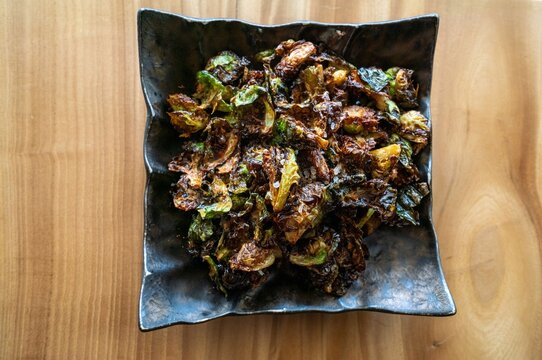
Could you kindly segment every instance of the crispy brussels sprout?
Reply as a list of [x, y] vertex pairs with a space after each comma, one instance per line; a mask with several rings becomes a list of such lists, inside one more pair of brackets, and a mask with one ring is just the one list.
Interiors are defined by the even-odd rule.
[[401, 115], [400, 120], [400, 132], [403, 137], [408, 140], [412, 142], [425, 145], [428, 141], [430, 129], [429, 127], [427, 118], [424, 117], [424, 115], [417, 111], [411, 110]]
[[188, 137], [197, 132], [205, 128], [208, 122], [209, 118], [206, 112], [202, 110], [198, 110], [194, 112], [179, 110], [180, 111], [169, 112], [170, 119], [171, 123], [176, 129], [180, 133], [180, 137]]
[[313, 183], [302, 187], [298, 187], [294, 194], [292, 203], [280, 213], [276, 216], [276, 220], [279, 225], [284, 231], [284, 238], [291, 244], [295, 244], [308, 229], [315, 228], [322, 220], [325, 212], [325, 208], [330, 198], [324, 186], [318, 183]]
[[392, 144], [400, 144], [401, 150], [396, 168], [392, 170], [392, 173], [390, 179], [394, 185], [402, 186], [419, 180], [419, 172], [412, 158], [414, 150], [410, 142], [397, 134], [393, 134], [388, 141]]
[[224, 295], [228, 295], [226, 290], [222, 284], [219, 273], [217, 264], [215, 262], [210, 255], [206, 255], [202, 257], [204, 261], [206, 261], [209, 267], [209, 277], [213, 280], [215, 284], [217, 289], [221, 291]]
[[176, 185], [176, 188], [174, 192], [173, 199], [174, 206], [180, 210], [185, 211], [189, 211], [194, 210], [201, 204], [202, 200], [202, 196], [201, 192], [189, 185], [189, 179], [186, 175], [182, 175]]
[[175, 94], [169, 95], [167, 100], [173, 111], [183, 111], [194, 112], [199, 108], [198, 103], [188, 96], [182, 93]]
[[256, 62], [266, 63], [267, 64], [271, 62], [274, 59], [275, 55], [275, 50], [273, 49], [266, 49], [268, 50], [264, 50], [256, 54], [254, 58]]
[[250, 124], [243, 124], [249, 129], [249, 133], [269, 134], [272, 130], [274, 125], [275, 113], [270, 96], [266, 89], [257, 85], [252, 85], [240, 90], [232, 100], [232, 103], [240, 114], [240, 116], [247, 115], [251, 118], [260, 118], [256, 112], [252, 111], [255, 103], [263, 104], [263, 124], [261, 124], [261, 120], [259, 119], [259, 124], [254, 125]]
[[418, 89], [412, 70], [396, 67], [384, 71], [377, 67], [357, 67], [325, 49], [305, 40], [285, 40], [274, 49], [255, 54], [255, 67], [246, 59], [230, 51], [223, 51], [208, 60], [206, 67], [196, 74], [196, 91], [191, 97], [182, 93], [172, 94], [167, 99], [170, 122], [180, 135], [179, 153], [167, 166], [179, 178], [172, 189], [173, 205], [193, 218], [182, 244], [190, 255], [202, 260], [209, 266], [209, 276], [217, 289], [225, 294], [260, 286], [272, 273], [284, 271], [324, 294], [342, 296], [365, 269], [368, 251], [362, 239], [378, 230], [379, 226], [414, 226], [424, 221], [416, 210], [430, 190], [416, 166], [418, 153], [428, 144], [430, 133], [429, 121], [418, 110]]
[[228, 102], [234, 94], [231, 89], [225, 86], [214, 76], [209, 71], [204, 70], [197, 73], [197, 80], [195, 98], [201, 101], [200, 109], [205, 109], [210, 108], [212, 114], [217, 110], [223, 112], [231, 112], [232, 110], [231, 106]]
[[372, 176], [375, 178], [382, 177], [388, 174], [391, 169], [396, 163], [398, 161], [401, 150], [401, 146], [397, 144], [393, 144], [385, 147], [373, 150], [369, 152], [371, 154], [373, 161], [373, 167]]
[[264, 64], [264, 70], [265, 74], [268, 88], [272, 98], [274, 106], [277, 108], [288, 108], [290, 105], [288, 101], [288, 97], [289, 89], [284, 83], [282, 79], [276, 75], [269, 65], [270, 64]]
[[230, 124], [225, 120], [221, 118], [214, 118], [207, 130], [208, 135], [204, 145], [205, 150], [204, 153], [205, 170], [210, 170], [222, 164], [231, 157], [237, 148], [239, 141], [239, 137], [236, 129], [232, 128]]
[[[295, 152], [291, 149], [287, 149], [283, 152], [276, 148], [272, 148], [271, 151], [265, 153], [263, 167], [269, 179], [269, 186], [271, 197], [271, 202], [274, 212], [279, 212], [283, 209], [289, 194], [290, 190], [293, 185], [297, 184], [300, 177], [298, 173], [298, 166], [296, 160]], [[280, 182], [279, 179], [277, 169], [280, 171]]]
[[236, 54], [230, 51], [222, 51], [216, 56], [209, 59], [205, 68], [208, 71], [221, 81], [224, 84], [232, 84], [242, 76], [245, 68], [249, 63], [247, 59], [241, 58]]
[[324, 74], [323, 67], [320, 63], [316, 65], [310, 66], [305, 69], [301, 71], [299, 77], [302, 82], [304, 86], [305, 90], [311, 99], [318, 95], [320, 95], [325, 91], [324, 82]]
[[380, 118], [376, 111], [368, 107], [364, 107], [356, 105], [352, 105], [344, 108], [344, 118], [343, 122], [345, 131], [350, 134], [358, 134], [365, 130], [368, 131], [375, 131], [379, 123]]
[[179, 93], [177, 94], [173, 94], [168, 97], [168, 101], [173, 111], [168, 113], [171, 123], [176, 130], [180, 133], [180, 137], [189, 137], [193, 134], [203, 130], [207, 125], [209, 121], [209, 117], [206, 112], [199, 108], [198, 104], [191, 98], [184, 94]]
[[204, 242], [210, 239], [213, 234], [213, 223], [209, 220], [205, 220], [199, 215], [195, 215], [191, 224], [188, 231], [188, 240], [194, 243], [199, 242]]
[[183, 177], [187, 180], [189, 185], [194, 189], [199, 189], [202, 184], [204, 174], [201, 168], [201, 163], [203, 156], [203, 150], [204, 144], [198, 142], [194, 143], [186, 143], [184, 155], [174, 157], [168, 165], [168, 170], [174, 172], [180, 173], [184, 175]]
[[309, 58], [317, 52], [316, 46], [310, 42], [303, 41], [299, 41], [292, 44], [288, 44], [289, 50], [281, 59], [275, 68], [275, 72], [282, 78], [290, 79], [297, 74], [298, 71], [302, 64], [306, 62]]
[[253, 242], [243, 244], [241, 248], [229, 261], [229, 263], [232, 269], [245, 271], [249, 272], [262, 270], [272, 265], [275, 261], [275, 252], [271, 249], [262, 248]]
[[334, 252], [337, 247], [339, 242], [339, 235], [327, 228], [321, 235], [318, 235], [314, 238], [310, 239], [306, 245], [302, 247], [298, 247], [291, 252], [289, 256], [289, 261], [293, 264], [300, 266], [304, 266], [306, 267], [324, 264], [330, 255]]
[[203, 204], [198, 207], [198, 211], [202, 219], [210, 219], [219, 217], [219, 216], [228, 212], [231, 210], [233, 204], [231, 198], [228, 193], [227, 187], [223, 181], [218, 178], [214, 178], [213, 182], [211, 184], [209, 193], [212, 200], [211, 204]]
[[424, 183], [419, 183], [417, 184], [409, 185], [401, 189], [398, 194], [397, 205], [397, 215], [403, 224], [419, 225], [419, 216], [415, 208], [429, 192], [428, 184]]
[[302, 144], [306, 143], [315, 145], [322, 149], [326, 149], [329, 145], [329, 141], [310, 130], [301, 122], [287, 115], [283, 115], [276, 121], [274, 141], [279, 144], [293, 144], [297, 143]]
[[390, 87], [389, 92], [393, 100], [397, 102], [398, 105], [404, 108], [410, 109], [418, 107], [418, 86], [415, 87], [412, 80], [413, 71], [412, 70], [396, 67], [392, 67], [385, 72], [388, 77]]
[[345, 186], [335, 193], [337, 200], [343, 207], [370, 207], [377, 211], [382, 217], [387, 218], [393, 217], [396, 206], [397, 190], [390, 186], [385, 182], [379, 179], [372, 179], [374, 180], [365, 181], [360, 184], [355, 184], [351, 186]]

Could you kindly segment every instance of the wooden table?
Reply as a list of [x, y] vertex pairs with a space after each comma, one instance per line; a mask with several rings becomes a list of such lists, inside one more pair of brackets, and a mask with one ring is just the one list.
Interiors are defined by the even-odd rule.
[[[542, 1], [442, 1], [437, 4], [411, 0], [408, 4], [374, 1], [359, 4], [337, 1], [229, 1], [160, 1], [80, 1], [76, 7], [60, 1], [2, 1], [0, 7], [0, 255], [0, 359], [36, 359], [228, 358], [265, 359], [432, 358], [453, 359], [540, 358], [542, 353], [542, 281], [541, 270], [542, 208], [542, 65]], [[139, 7], [152, 7], [199, 17], [235, 17], [263, 23], [278, 23], [301, 19], [344, 22], [380, 21], [437, 11], [441, 17], [433, 84], [434, 151], [434, 212], [444, 269], [459, 312], [451, 318], [410, 317], [366, 312], [333, 315], [313, 314], [226, 318], [195, 326], [177, 326], [149, 333], [140, 333], [136, 320], [142, 265], [143, 192], [145, 177], [142, 154], [145, 109], [140, 87], [136, 43], [136, 12]]]

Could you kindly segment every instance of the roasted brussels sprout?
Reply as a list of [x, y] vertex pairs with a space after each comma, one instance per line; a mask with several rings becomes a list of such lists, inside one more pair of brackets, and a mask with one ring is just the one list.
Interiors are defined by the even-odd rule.
[[410, 109], [418, 107], [418, 86], [414, 86], [412, 78], [413, 74], [413, 70], [396, 67], [392, 67], [385, 72], [389, 79], [389, 92], [393, 100], [399, 105], [404, 108]]
[[416, 155], [429, 143], [430, 123], [418, 109], [418, 90], [412, 70], [396, 67], [384, 71], [376, 67], [357, 67], [323, 48], [305, 40], [285, 40], [276, 47], [255, 54], [253, 67], [248, 59], [228, 50], [217, 53], [196, 76], [195, 93], [190, 96], [183, 93], [172, 94], [167, 99], [170, 123], [183, 139], [178, 153], [167, 166], [179, 177], [172, 190], [174, 207], [192, 214], [192, 221], [182, 242], [187, 251], [209, 265], [209, 275], [218, 290], [225, 294], [259, 286], [273, 273], [282, 271], [325, 294], [341, 297], [363, 273], [368, 252], [362, 240], [382, 226], [414, 226], [423, 221], [416, 210], [430, 190], [416, 167]]
[[245, 67], [250, 64], [247, 59], [241, 58], [236, 54], [230, 51], [223, 51], [208, 61], [205, 69], [215, 76], [224, 84], [231, 85], [235, 83], [238, 79], [242, 77]]

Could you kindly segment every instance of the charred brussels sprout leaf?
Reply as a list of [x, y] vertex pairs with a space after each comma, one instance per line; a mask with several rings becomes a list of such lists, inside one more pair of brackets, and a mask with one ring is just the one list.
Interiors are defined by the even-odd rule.
[[292, 186], [297, 183], [300, 178], [298, 171], [298, 167], [295, 154], [292, 149], [287, 149], [287, 153], [284, 159], [284, 163], [281, 170], [280, 182], [273, 181], [273, 183], [270, 183], [271, 199], [272, 206], [274, 211], [278, 212], [282, 210], [285, 204]]
[[300, 78], [304, 85], [306, 91], [310, 98], [312, 98], [324, 92], [324, 74], [322, 64], [312, 66], [308, 67], [300, 73]]
[[212, 237], [213, 233], [213, 223], [209, 220], [204, 220], [200, 215], [195, 215], [188, 231], [188, 240], [194, 243], [199, 242], [204, 242], [208, 240]]
[[256, 62], [267, 63], [271, 62], [274, 57], [275, 53], [274, 49], [267, 49], [256, 54], [254, 58]]
[[288, 49], [275, 68], [275, 71], [281, 78], [290, 79], [296, 75], [300, 67], [313, 55], [317, 52], [316, 46], [312, 43], [301, 40], [297, 42], [290, 42], [287, 44], [283, 44], [282, 49], [276, 49], [276, 53], [280, 54], [284, 52], [284, 50]]
[[225, 295], [227, 295], [227, 292], [222, 283], [220, 279], [220, 276], [217, 264], [215, 262], [212, 258], [211, 256], [207, 255], [202, 257], [204, 261], [206, 261], [209, 267], [209, 276], [214, 282], [218, 290], [219, 290]]
[[368, 107], [365, 107], [354, 105], [343, 108], [344, 110], [343, 114], [344, 118], [343, 122], [345, 131], [350, 134], [358, 134], [365, 130], [368, 131], [372, 131], [377, 130], [380, 120], [380, 118], [376, 111]]
[[167, 100], [173, 111], [186, 111], [193, 112], [197, 110], [198, 106], [197, 102], [188, 96], [182, 93], [175, 94], [169, 95]]
[[384, 87], [388, 84], [389, 80], [385, 73], [381, 69], [374, 67], [368, 68], [359, 68], [358, 72], [360, 76], [371, 88], [373, 90], [377, 92], [381, 91]]
[[257, 85], [252, 85], [239, 91], [232, 101], [235, 106], [238, 107], [254, 104], [253, 103], [257, 100], [262, 96], [267, 96], [267, 92], [265, 88]]
[[208, 122], [209, 118], [206, 112], [201, 110], [198, 110], [194, 112], [179, 110], [180, 111], [169, 112], [170, 120], [171, 124], [179, 131], [181, 137], [188, 137], [197, 132], [205, 128]]
[[277, 119], [277, 124], [275, 127], [275, 133], [273, 139], [275, 143], [284, 145], [291, 144], [311, 144], [323, 149], [327, 149], [329, 145], [329, 141], [326, 139], [316, 134], [311, 130], [305, 126], [302, 122], [298, 121], [291, 117], [285, 115]]
[[205, 154], [204, 159], [206, 164], [204, 167], [206, 170], [210, 170], [222, 164], [231, 157], [237, 148], [239, 141], [239, 137], [237, 132], [225, 119], [219, 118], [214, 118], [212, 122], [209, 125], [207, 138], [204, 145], [205, 149]]
[[423, 198], [429, 193], [429, 189], [427, 183], [417, 183], [419, 184], [409, 185], [399, 190], [398, 194], [397, 203], [397, 214], [399, 218], [403, 221], [408, 224], [415, 225], [419, 225], [419, 217], [418, 213], [414, 208], [419, 205]]
[[402, 138], [398, 135], [397, 134], [393, 134], [390, 138], [390, 143], [400, 145], [401, 150], [399, 158], [399, 162], [404, 166], [406, 167], [411, 165], [411, 158], [413, 151], [412, 147], [408, 141]]
[[275, 74], [268, 64], [264, 64], [264, 70], [265, 74], [268, 88], [275, 107], [281, 108], [290, 106], [288, 102], [288, 95], [289, 91], [288, 87], [284, 84], [283, 80]]

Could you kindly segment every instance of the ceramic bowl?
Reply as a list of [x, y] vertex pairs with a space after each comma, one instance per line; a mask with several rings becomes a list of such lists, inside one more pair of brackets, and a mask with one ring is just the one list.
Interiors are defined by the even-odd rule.
[[[402, 314], [443, 316], [455, 314], [456, 309], [443, 274], [438, 251], [438, 243], [431, 217], [431, 196], [426, 197], [420, 206], [421, 226], [397, 228], [383, 227], [364, 240], [371, 251], [366, 270], [345, 295], [339, 298], [320, 294], [279, 275], [272, 278], [261, 287], [226, 298], [212, 286], [206, 264], [189, 257], [182, 247], [178, 234], [185, 232], [191, 216], [172, 207], [171, 184], [176, 182], [177, 175], [167, 171], [167, 164], [178, 152], [180, 140], [168, 121], [166, 95], [177, 92], [181, 83], [189, 93], [194, 90], [195, 73], [204, 67], [206, 60], [225, 48], [249, 57], [259, 51], [274, 47], [280, 42], [290, 38], [322, 43], [354, 65], [383, 67], [398, 66], [414, 69], [419, 86], [420, 111], [431, 120], [429, 107], [433, 57], [438, 29], [438, 16], [434, 14], [394, 21], [364, 24], [328, 24], [304, 21], [280, 25], [259, 25], [231, 19], [198, 19], [144, 8], [138, 12], [139, 56], [141, 81], [148, 112], [144, 144], [144, 157], [147, 173], [145, 196], [144, 243], [144, 270], [139, 313], [141, 330], [150, 330], [174, 324], [193, 324], [228, 315], [242, 315], [268, 313], [325, 312], [340, 312], [352, 310], [370, 310]], [[427, 146], [420, 156], [418, 164], [423, 180], [431, 183], [431, 146]]]

